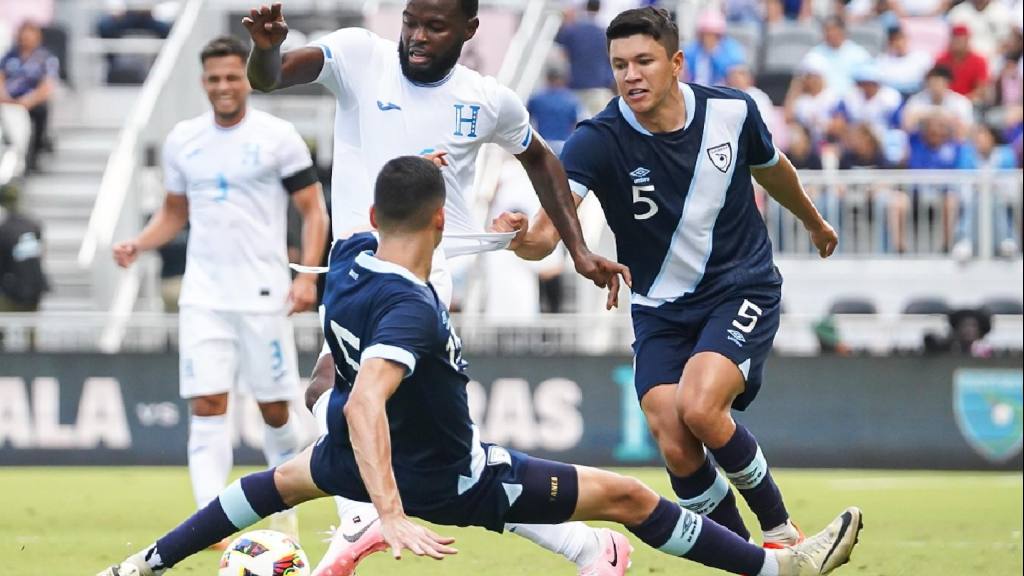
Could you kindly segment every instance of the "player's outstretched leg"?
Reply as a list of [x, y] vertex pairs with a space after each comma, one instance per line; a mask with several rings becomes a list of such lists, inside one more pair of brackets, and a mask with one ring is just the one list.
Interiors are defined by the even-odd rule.
[[206, 506], [142, 551], [101, 572], [97, 576], [160, 576], [179, 562], [221, 540], [271, 515], [288, 509], [304, 501], [325, 496], [313, 482], [308, 463], [312, 452], [311, 446], [280, 467], [248, 475], [234, 482]]
[[[300, 448], [300, 434], [297, 422], [290, 415], [288, 401], [281, 402], [268, 402], [259, 404], [264, 423], [264, 440], [263, 451], [268, 467], [272, 468], [282, 464], [296, 455]], [[274, 515], [270, 520], [270, 529], [287, 534], [295, 541], [299, 542], [298, 516], [295, 510], [290, 509]]]
[[682, 506], [700, 515], [705, 515], [734, 532], [746, 541], [751, 537], [738, 510], [736, 499], [728, 482], [718, 471], [707, 456], [704, 445], [680, 420], [675, 404], [677, 384], [654, 386], [644, 394], [641, 405], [649, 426], [665, 462], [671, 485]]
[[845, 510], [821, 532], [792, 547], [775, 550], [767, 550], [753, 545], [707, 517], [698, 515], [659, 496], [638, 480], [594, 468], [576, 467], [578, 475], [577, 487], [578, 493], [574, 519], [610, 520], [622, 523], [641, 540], [662, 552], [681, 557], [715, 568], [738, 574], [754, 576], [801, 576], [827, 574], [848, 561], [857, 540], [862, 523], [860, 510], [852, 507]]
[[702, 352], [693, 356], [686, 365], [677, 394], [676, 405], [680, 419], [689, 430], [708, 447], [715, 460], [758, 518], [767, 548], [797, 544], [804, 536], [791, 521], [780, 491], [771, 474], [762, 451], [752, 434], [744, 427], [733, 420], [730, 409], [736, 397], [743, 392], [746, 385], [743, 375], [732, 360], [716, 352]]
[[[335, 496], [335, 501], [339, 517], [339, 526], [333, 531], [328, 549], [311, 574], [315, 576], [350, 576], [363, 558], [387, 548], [379, 531], [378, 514], [372, 504], [350, 500]], [[568, 522], [563, 524], [529, 525], [508, 524], [507, 530], [567, 559], [577, 565], [578, 574], [585, 576], [615, 576], [615, 572], [608, 572], [599, 561], [612, 539], [625, 543], [626, 537], [611, 530], [598, 530], [579, 522]], [[327, 433], [327, 408], [334, 382], [334, 365], [331, 355], [322, 355], [315, 365], [306, 394], [306, 404], [315, 417], [321, 434]]]

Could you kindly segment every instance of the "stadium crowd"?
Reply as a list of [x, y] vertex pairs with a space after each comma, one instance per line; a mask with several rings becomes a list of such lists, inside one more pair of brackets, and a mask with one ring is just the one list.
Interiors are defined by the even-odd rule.
[[[779, 146], [798, 168], [811, 170], [886, 169], [962, 169], [995, 170], [1020, 168], [1022, 160], [1022, 2], [1018, 0], [722, 0], [700, 3], [692, 39], [683, 43], [685, 81], [733, 87], [748, 93], [758, 105]], [[598, 112], [611, 94], [611, 74], [603, 48], [602, 2], [591, 0], [582, 7], [570, 9], [556, 40], [565, 53], [549, 63], [548, 84], [530, 102], [538, 130], [556, 143], [565, 139], [575, 119]], [[888, 253], [908, 250], [904, 224], [922, 199], [937, 204], [944, 230], [937, 250], [968, 258], [974, 253], [975, 197], [954, 187], [922, 187], [911, 191], [873, 190], [875, 217], [886, 219]], [[1017, 200], [998, 206], [996, 252], [1007, 257], [1019, 254], [1019, 225], [1008, 206]], [[567, 74], [559, 68], [566, 62]]]

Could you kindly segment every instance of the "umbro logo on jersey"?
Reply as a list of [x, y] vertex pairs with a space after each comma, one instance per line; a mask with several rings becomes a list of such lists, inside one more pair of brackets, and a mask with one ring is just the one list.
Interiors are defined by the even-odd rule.
[[727, 331], [729, 335], [728, 339], [736, 344], [738, 346], [742, 348], [745, 343], [745, 337], [739, 332], [735, 330], [729, 329]]
[[401, 110], [400, 106], [391, 102], [385, 103], [377, 99], [377, 105], [380, 111]]
[[727, 173], [732, 161], [732, 149], [730, 143], [724, 143], [707, 149], [707, 153], [713, 165], [723, 173]]
[[633, 178], [635, 184], [641, 184], [649, 182], [651, 180], [648, 176], [651, 172], [650, 170], [644, 167], [639, 167], [628, 174]]

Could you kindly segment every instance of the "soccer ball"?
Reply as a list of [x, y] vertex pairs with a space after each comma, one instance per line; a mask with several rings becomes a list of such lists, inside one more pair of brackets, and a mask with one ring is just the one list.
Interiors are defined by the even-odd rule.
[[310, 576], [309, 560], [301, 547], [288, 536], [279, 532], [268, 530], [258, 530], [245, 533], [231, 542], [221, 558], [218, 576]]

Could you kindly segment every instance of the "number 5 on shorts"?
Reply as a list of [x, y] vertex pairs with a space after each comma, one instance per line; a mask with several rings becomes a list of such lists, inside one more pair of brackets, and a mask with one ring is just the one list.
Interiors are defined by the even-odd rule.
[[[748, 300], [744, 299], [737, 313], [737, 319], [733, 320], [732, 325], [739, 330], [748, 334], [753, 330], [756, 325], [759, 318], [762, 314], [762, 309]], [[742, 323], [739, 319], [745, 319], [750, 322]]]

